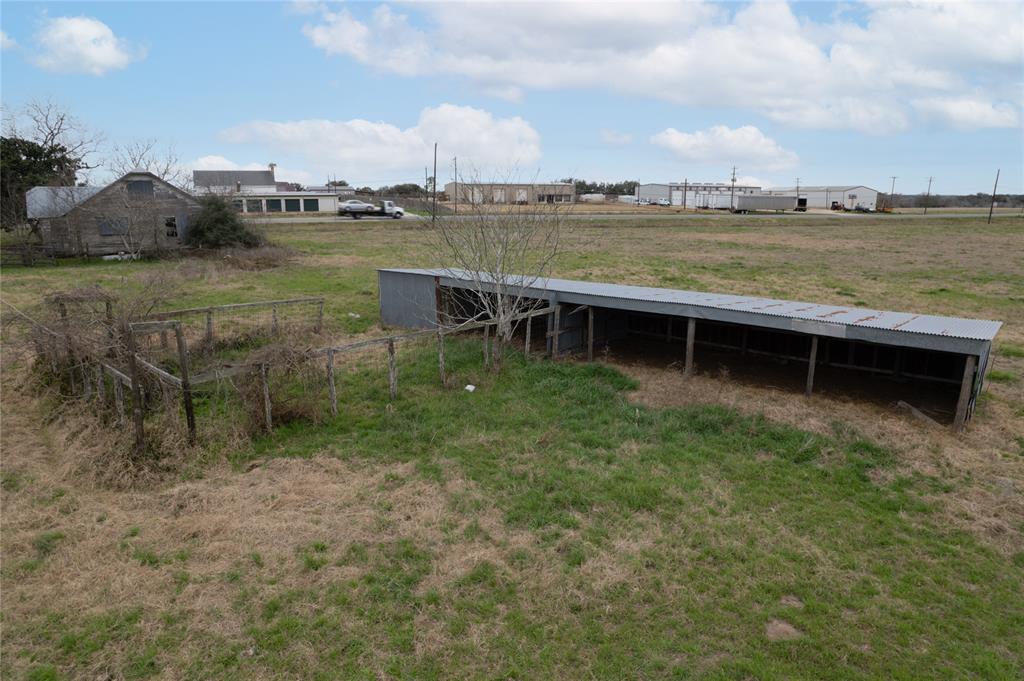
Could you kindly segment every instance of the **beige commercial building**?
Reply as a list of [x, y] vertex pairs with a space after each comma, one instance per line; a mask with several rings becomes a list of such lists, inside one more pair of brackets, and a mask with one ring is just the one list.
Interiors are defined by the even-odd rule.
[[575, 199], [575, 190], [574, 185], [566, 183], [528, 184], [500, 183], [471, 183], [451, 182], [445, 185], [445, 192], [450, 201], [457, 201], [461, 203], [484, 204], [527, 204], [550, 203], [573, 203]]

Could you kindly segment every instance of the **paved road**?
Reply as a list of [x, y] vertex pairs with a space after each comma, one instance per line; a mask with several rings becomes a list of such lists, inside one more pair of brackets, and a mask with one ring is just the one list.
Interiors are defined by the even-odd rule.
[[[726, 213], [652, 213], [648, 214], [636, 213], [580, 213], [566, 213], [565, 218], [576, 221], [599, 220], [650, 220], [654, 221], [698, 219], [705, 220], [787, 218], [797, 220], [829, 219], [834, 218], [854, 220], [880, 218], [891, 220], [948, 219], [974, 219], [987, 217], [987, 212], [949, 213], [934, 213], [927, 215], [917, 213], [889, 214], [812, 212], [804, 213], [753, 213], [741, 215]], [[264, 222], [276, 225], [322, 223], [350, 223], [355, 222], [352, 218], [336, 216], [301, 218], [263, 218]], [[410, 214], [406, 214], [401, 221], [429, 221], [429, 217]], [[994, 219], [1021, 218], [1021, 213], [996, 213]], [[362, 217], [361, 221], [372, 221], [395, 222], [392, 218], [382, 217]], [[459, 220], [469, 219], [470, 215], [446, 216]]]

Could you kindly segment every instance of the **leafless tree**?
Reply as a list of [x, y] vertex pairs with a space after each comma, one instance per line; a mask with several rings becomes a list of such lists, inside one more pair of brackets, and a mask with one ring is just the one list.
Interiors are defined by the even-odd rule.
[[167, 182], [184, 189], [188, 189], [191, 179], [188, 170], [182, 167], [174, 147], [170, 145], [161, 150], [158, 140], [152, 138], [132, 141], [122, 144], [115, 144], [105, 164], [115, 176], [119, 177], [134, 170], [145, 170]]
[[[481, 193], [470, 190], [461, 199], [467, 196], [478, 200], [460, 201], [460, 215], [434, 216], [431, 255], [447, 274], [467, 282], [466, 295], [447, 302], [455, 307], [442, 324], [451, 328], [470, 320], [493, 320], [495, 324], [495, 345], [492, 367], [500, 372], [505, 346], [513, 337], [522, 314], [545, 304], [538, 299], [538, 291], [544, 290], [555, 259], [561, 252], [566, 229], [565, 218], [571, 206], [533, 202], [537, 194], [533, 189], [526, 203], [493, 204], [483, 203]], [[491, 184], [511, 193], [513, 180]], [[459, 178], [460, 189], [479, 184], [476, 180], [465, 181]]]
[[[4, 134], [11, 136], [24, 137], [48, 149], [57, 146], [63, 147], [69, 157], [75, 160], [79, 171], [87, 171], [99, 166], [91, 161], [103, 141], [103, 135], [90, 129], [69, 111], [50, 99], [31, 101], [22, 108], [11, 113], [7, 111], [4, 120]], [[62, 178], [66, 184], [75, 184], [76, 177]]]

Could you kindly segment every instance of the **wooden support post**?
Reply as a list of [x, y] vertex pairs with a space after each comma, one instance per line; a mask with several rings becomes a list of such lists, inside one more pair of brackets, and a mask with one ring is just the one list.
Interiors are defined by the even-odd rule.
[[489, 342], [490, 326], [485, 324], [483, 331], [483, 348], [484, 368], [489, 370], [491, 361], [490, 358], [490, 344]]
[[214, 337], [214, 333], [213, 312], [212, 309], [206, 311], [205, 338], [205, 342], [208, 344], [212, 344]]
[[324, 302], [325, 301], [321, 300], [318, 305], [317, 318], [314, 328], [314, 332], [318, 334], [322, 331], [324, 312]]
[[334, 369], [334, 348], [329, 348], [327, 354], [327, 374], [329, 395], [331, 406], [331, 412], [333, 416], [337, 416], [338, 412], [337, 403], [337, 396]]
[[196, 440], [196, 426], [190, 379], [190, 359], [186, 340], [180, 322], [175, 327], [175, 334], [179, 363], [183, 407], [185, 412], [188, 432], [188, 441], [190, 445], [194, 445]]
[[96, 364], [94, 371], [94, 376], [96, 391], [96, 396], [98, 408], [101, 410], [105, 406], [106, 400], [105, 385], [103, 375], [103, 369], [101, 364]]
[[526, 317], [526, 327], [524, 351], [524, 357], [529, 360], [531, 345], [531, 338], [533, 322], [533, 317]]
[[687, 376], [691, 376], [693, 372], [695, 336], [695, 328], [696, 322], [695, 318], [691, 317], [687, 319], [687, 327], [684, 374]]
[[594, 338], [594, 310], [592, 306], [587, 309], [588, 316], [587, 323], [587, 362], [593, 362]]
[[552, 348], [552, 357], [557, 359], [559, 352], [559, 338], [561, 331], [560, 327], [561, 309], [561, 305], [556, 303], [553, 315]]
[[125, 424], [125, 417], [124, 396], [123, 385], [119, 377], [115, 377], [113, 385], [114, 389], [115, 406], [117, 417], [117, 426], [123, 428]]
[[277, 307], [275, 304], [272, 308], [271, 333], [275, 336], [278, 332], [278, 322]]
[[127, 340], [128, 350], [127, 362], [131, 381], [132, 405], [132, 410], [135, 438], [135, 452], [138, 457], [144, 453], [145, 445], [143, 406], [143, 393], [140, 380], [140, 373], [137, 366], [136, 355], [136, 345], [134, 333], [126, 323], [123, 332]]
[[261, 364], [260, 369], [264, 406], [265, 425], [268, 433], [272, 431], [273, 426], [272, 417], [272, 404], [270, 394], [268, 375], [268, 364]]
[[443, 328], [438, 324], [436, 333], [438, 348], [439, 372], [440, 381], [442, 387], [445, 387], [447, 382], [446, 377], [445, 344]]
[[815, 369], [817, 361], [818, 341], [818, 336], [812, 336], [806, 383], [805, 392], [805, 396], [810, 398], [812, 393], [813, 387]]
[[974, 379], [977, 362], [977, 358], [973, 355], [967, 355], [965, 361], [961, 385], [953, 426], [954, 432], [959, 432], [963, 430], [966, 423], [969, 404], [973, 389]]
[[393, 403], [397, 397], [397, 374], [395, 344], [394, 338], [389, 338], [387, 343], [388, 359], [389, 381], [389, 391], [390, 399]]

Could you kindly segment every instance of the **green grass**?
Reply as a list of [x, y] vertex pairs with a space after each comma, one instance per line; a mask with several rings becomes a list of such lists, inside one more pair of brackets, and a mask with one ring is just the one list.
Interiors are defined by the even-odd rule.
[[[83, 612], [49, 604], [21, 618], [4, 617], [4, 678], [79, 678], [96, 669], [124, 678], [433, 678], [868, 679], [1018, 678], [1024, 663], [1024, 553], [1002, 555], [970, 533], [953, 529], [941, 509], [944, 494], [964, 481], [901, 474], [900, 453], [865, 439], [837, 420], [832, 435], [813, 434], [719, 406], [655, 409], [631, 403], [632, 380], [604, 366], [510, 359], [502, 376], [482, 372], [478, 340], [462, 340], [448, 344], [450, 389], [437, 387], [436, 355], [430, 347], [400, 347], [398, 400], [388, 410], [387, 377], [378, 365], [338, 373], [340, 414], [317, 425], [296, 420], [229, 456], [240, 477], [256, 459], [331, 456], [358, 468], [389, 470], [358, 508], [378, 521], [379, 534], [356, 541], [319, 532], [284, 548], [221, 541], [233, 558], [210, 571], [201, 550], [163, 544], [137, 527], [115, 532], [110, 560], [151, 576], [154, 594], [131, 605]], [[969, 306], [988, 318], [1021, 319], [1024, 279], [995, 244], [1014, 236], [1019, 226], [954, 220], [857, 222], [885, 261], [864, 263], [863, 248], [817, 250], [773, 244], [751, 246], [746, 238], [820, 233], [838, 243], [849, 238], [849, 221], [806, 223], [725, 218], [699, 222], [594, 221], [559, 262], [560, 275], [771, 295], [957, 314]], [[221, 271], [215, 286], [191, 281], [173, 305], [200, 305], [322, 293], [331, 331], [360, 334], [378, 324], [374, 266], [420, 264], [420, 233], [346, 224], [272, 227], [277, 238], [312, 256], [352, 258], [335, 266], [297, 261], [263, 273]], [[39, 292], [96, 280], [107, 285], [174, 263], [92, 263], [43, 270], [4, 270], [5, 295], [24, 301]], [[390, 514], [394, 493], [425, 483], [441, 501], [438, 536], [400, 532]], [[26, 476], [5, 469], [2, 486], [49, 512], [82, 493], [39, 489]], [[919, 247], [946, 239], [961, 246], [968, 227], [989, 259], [974, 269]], [[54, 569], [44, 559], [71, 537], [37, 533], [23, 577], [36, 580]], [[238, 419], [238, 404], [218, 407], [201, 395], [195, 400], [200, 419]], [[218, 616], [202, 619], [195, 597], [212, 589], [227, 595]], [[767, 641], [765, 625], [782, 618], [802, 633], [793, 641]], [[1019, 371], [988, 373], [1005, 395]], [[1002, 342], [996, 352], [1004, 358], [1024, 357], [1024, 346]], [[802, 609], [784, 603], [784, 595], [799, 598]]]
[[[662, 410], [637, 407], [626, 400], [631, 381], [605, 367], [510, 359], [504, 376], [476, 375], [479, 345], [463, 340], [451, 343], [448, 355], [454, 380], [473, 377], [476, 393], [436, 388], [436, 357], [429, 348], [403, 353], [400, 396], [391, 413], [379, 371], [364, 369], [346, 378], [342, 414], [319, 427], [296, 422], [259, 441], [250, 456], [309, 456], [319, 452], [366, 463], [412, 462], [424, 481], [464, 476], [482, 492], [479, 498], [450, 497], [449, 520], [462, 529], [447, 547], [410, 538], [336, 547], [326, 538], [296, 547], [299, 574], [320, 575], [333, 563], [355, 569], [355, 577], [317, 579], [314, 586], [294, 587], [267, 578], [262, 558], [220, 579], [237, 593], [231, 614], [247, 627], [241, 641], [195, 630], [205, 643], [197, 648], [157, 621], [168, 613], [115, 611], [82, 619], [73, 613], [55, 614], [35, 626], [55, 643], [38, 660], [70, 673], [119, 645], [136, 652], [122, 661], [126, 677], [175, 668], [187, 678], [275, 676], [373, 678], [379, 668], [393, 678], [843, 678], [1015, 678], [1024, 650], [1015, 632], [1024, 627], [1021, 565], [944, 526], [925, 497], [933, 481], [901, 478], [877, 484], [871, 472], [893, 466], [892, 453], [843, 429], [826, 438], [712, 406]], [[466, 546], [488, 547], [498, 559], [475, 560], [428, 591], [420, 587], [448, 553]], [[476, 514], [495, 509], [509, 529], [534, 537], [526, 548], [511, 549], [483, 531]], [[779, 617], [803, 632], [796, 641], [768, 642], [763, 627]], [[598, 582], [586, 571], [591, 560], [617, 563], [619, 578]], [[426, 627], [443, 644], [417, 652], [416, 641]], [[157, 555], [136, 548], [133, 559], [159, 566]], [[806, 604], [800, 611], [779, 603], [789, 593]], [[389, 476], [382, 491], [407, 485], [406, 477]], [[615, 549], [615, 541], [645, 538], [632, 548]]]

